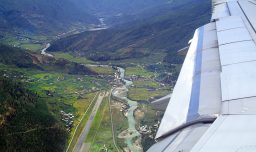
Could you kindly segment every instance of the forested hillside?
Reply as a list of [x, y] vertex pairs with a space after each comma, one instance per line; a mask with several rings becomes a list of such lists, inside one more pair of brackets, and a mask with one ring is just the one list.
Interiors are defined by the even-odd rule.
[[52, 151], [63, 151], [65, 147], [67, 133], [66, 131], [49, 112], [44, 100], [38, 98], [38, 96], [25, 88], [23, 84], [15, 80], [3, 77], [0, 77], [0, 131], [1, 135], [0, 138], [0, 151], [29, 151], [33, 152], [35, 151], [39, 152]]

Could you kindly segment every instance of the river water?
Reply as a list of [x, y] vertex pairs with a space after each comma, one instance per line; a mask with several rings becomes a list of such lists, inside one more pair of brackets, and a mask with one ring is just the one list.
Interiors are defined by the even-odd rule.
[[51, 46], [50, 43], [48, 43], [45, 48], [41, 50], [41, 54], [47, 56], [52, 57], [54, 56], [48, 53], [46, 53], [46, 50]]
[[[136, 101], [133, 101], [127, 98], [127, 94], [129, 86], [133, 84], [133, 82], [125, 79], [124, 77], [125, 73], [125, 70], [122, 68], [118, 68], [118, 71], [119, 69], [121, 79], [125, 82], [125, 85], [118, 87], [113, 90], [112, 95], [117, 98], [128, 103], [129, 107], [127, 115], [129, 128], [125, 131], [123, 131], [122, 135], [118, 135], [119, 138], [121, 138], [125, 139], [125, 143], [126, 143], [130, 151], [135, 152], [142, 152], [143, 150], [141, 146], [141, 137], [140, 133], [136, 130], [136, 122], [134, 116], [134, 112], [136, 109], [138, 105]], [[134, 141], [137, 140], [137, 142]]]

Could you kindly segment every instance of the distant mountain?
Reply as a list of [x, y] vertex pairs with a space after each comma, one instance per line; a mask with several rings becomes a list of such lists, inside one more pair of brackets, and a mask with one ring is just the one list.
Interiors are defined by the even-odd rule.
[[172, 58], [174, 52], [187, 45], [188, 40], [192, 37], [194, 30], [201, 25], [209, 21], [211, 10], [211, 0], [184, 0], [180, 1], [176, 0], [170, 5], [164, 4], [141, 12], [137, 14], [137, 18], [131, 20], [127, 23], [105, 30], [89, 32], [85, 32], [80, 34], [70, 36], [53, 42], [48, 51], [57, 51], [72, 52], [78, 55], [85, 56], [93, 60], [100, 61], [125, 59], [134, 58], [138, 58], [151, 55], [155, 51], [168, 53], [166, 61]]
[[86, 8], [81, 9], [77, 4], [77, 3], [71, 0], [0, 0], [0, 30], [1, 32], [5, 31], [10, 32], [17, 32], [21, 31], [21, 32], [44, 33], [54, 33], [71, 29], [72, 27], [76, 27], [83, 26], [89, 24], [99, 24], [98, 19], [94, 16], [89, 14]]
[[86, 6], [90, 11], [96, 14], [103, 15], [112, 15], [131, 14], [135, 14], [141, 11], [141, 10], [150, 8], [155, 7], [159, 5], [170, 3], [174, 0], [92, 0], [76, 0], [77, 3], [82, 4], [82, 6]]
[[82, 7], [86, 6], [86, 7], [90, 13], [96, 15], [96, 16], [104, 18], [106, 24], [110, 26], [111, 26], [126, 22], [132, 20], [137, 17], [138, 17], [137, 14], [139, 14], [145, 10], [147, 10], [163, 5], [169, 5], [175, 0], [74, 0]]

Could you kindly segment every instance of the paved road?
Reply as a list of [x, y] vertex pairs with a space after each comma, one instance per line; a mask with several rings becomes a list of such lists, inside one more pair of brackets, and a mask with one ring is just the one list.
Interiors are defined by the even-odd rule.
[[82, 144], [85, 144], [84, 141], [86, 138], [90, 130], [91, 125], [101, 104], [104, 97], [104, 94], [106, 93], [100, 93], [97, 100], [95, 105], [94, 106], [91, 114], [88, 121], [87, 122], [80, 136], [79, 137], [77, 142], [73, 150], [73, 152], [82, 152], [87, 151], [88, 147], [88, 146]]

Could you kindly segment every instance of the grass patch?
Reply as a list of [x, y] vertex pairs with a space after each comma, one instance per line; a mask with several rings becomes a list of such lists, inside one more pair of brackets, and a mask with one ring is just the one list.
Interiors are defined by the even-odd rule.
[[112, 67], [107, 67], [103, 66], [105, 67], [99, 66], [87, 66], [89, 69], [99, 74], [110, 75], [114, 75], [114, 71], [115, 72]]
[[152, 78], [156, 76], [157, 76], [157, 74], [152, 72], [146, 71], [143, 67], [139, 66], [135, 66], [137, 67], [127, 67], [126, 70], [125, 75], [128, 77], [135, 76], [133, 75], [146, 78]]
[[54, 38], [50, 36], [38, 35], [32, 35], [34, 36], [30, 36], [30, 38], [35, 40], [42, 41], [46, 41], [50, 39], [52, 39]]
[[90, 64], [94, 63], [94, 62], [84, 57], [75, 57], [72, 55], [68, 53], [56, 52], [57, 53], [53, 53], [53, 54], [56, 59], [64, 59], [74, 62], [82, 64]]
[[38, 35], [32, 35], [26, 34], [22, 36], [20, 35], [11, 35], [7, 34], [2, 40], [1, 38], [2, 43], [7, 44], [11, 46], [18, 47], [25, 49], [27, 49], [31, 51], [38, 51], [44, 48], [45, 47], [45, 43], [49, 43], [47, 42], [51, 40], [54, 38], [50, 36]]
[[139, 101], [148, 101], [151, 97], [164, 96], [171, 92], [170, 91], [168, 88], [159, 89], [155, 90], [151, 90], [146, 88], [130, 88], [128, 92], [128, 98], [132, 100]]
[[101, 104], [95, 117], [94, 118], [93, 122], [91, 126], [90, 130], [86, 139], [85, 142], [93, 143], [95, 135], [96, 135], [99, 128], [102, 120], [103, 118], [104, 111], [106, 110], [106, 105], [107, 101], [106, 98], [104, 98]]
[[[74, 62], [82, 64], [91, 64], [96, 63], [84, 57], [75, 57], [72, 55], [68, 53], [56, 52], [57, 53], [53, 53], [54, 57], [57, 59], [64, 59]], [[99, 74], [109, 75], [113, 75], [114, 73], [114, 69], [113, 71], [112, 67], [108, 67], [104, 66], [105, 67], [99, 66], [87, 66], [89, 69]]]
[[91, 102], [95, 100], [96, 98], [94, 100], [95, 95], [96, 97], [97, 92], [95, 93], [89, 93], [87, 94], [85, 99], [80, 99], [76, 101], [73, 105], [77, 110], [78, 110], [76, 114], [79, 120], [81, 119], [84, 113], [84, 111], [85, 113], [87, 109], [91, 103]]
[[2, 43], [17, 47], [18, 46], [22, 43], [21, 42], [14, 38], [10, 37], [8, 37], [4, 38], [2, 41], [1, 39]]
[[26, 44], [21, 44], [20, 47], [26, 49], [33, 51], [38, 51], [43, 49], [44, 47], [45, 46], [41, 44], [37, 44], [25, 43]]
[[111, 104], [112, 115], [114, 128], [114, 133], [117, 145], [122, 148], [126, 147], [127, 145], [124, 140], [125, 139], [119, 139], [118, 136], [120, 133], [128, 128], [128, 122], [126, 117], [124, 116], [122, 112], [120, 112], [121, 107], [120, 104], [118, 105], [119, 102], [117, 101], [112, 101]]
[[134, 86], [138, 88], [159, 88], [160, 86], [160, 84], [158, 82], [150, 80], [139, 80], [137, 81], [133, 81]]

